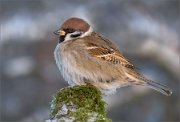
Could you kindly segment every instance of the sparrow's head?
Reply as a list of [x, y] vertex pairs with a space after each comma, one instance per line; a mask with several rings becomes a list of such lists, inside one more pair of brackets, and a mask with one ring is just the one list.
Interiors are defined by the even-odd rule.
[[59, 39], [59, 43], [64, 41], [73, 40], [71, 39], [81, 38], [86, 36], [90, 34], [91, 34], [92, 30], [92, 29], [88, 23], [82, 19], [78, 18], [71, 18], [67, 20], [62, 24], [62, 25], [59, 30], [58, 30], [53, 33], [60, 36]]

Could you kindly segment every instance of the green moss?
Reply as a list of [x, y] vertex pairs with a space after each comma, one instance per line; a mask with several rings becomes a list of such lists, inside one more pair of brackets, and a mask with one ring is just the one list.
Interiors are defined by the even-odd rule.
[[[54, 97], [51, 103], [51, 119], [55, 119], [54, 118], [61, 120], [66, 120], [62, 118], [70, 118], [76, 121], [83, 122], [85, 122], [89, 120], [100, 121], [107, 122], [112, 121], [106, 117], [106, 114], [105, 103], [102, 99], [101, 92], [98, 90], [93, 86], [88, 84], [89, 85], [85, 85], [70, 87], [64, 88], [57, 92], [57, 93]], [[65, 111], [63, 113], [63, 107], [65, 107]]]

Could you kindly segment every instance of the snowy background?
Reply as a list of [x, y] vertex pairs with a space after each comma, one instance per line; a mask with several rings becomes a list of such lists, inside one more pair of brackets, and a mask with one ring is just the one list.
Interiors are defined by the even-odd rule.
[[53, 52], [56, 45], [58, 37], [53, 34], [65, 20], [71, 17], [80, 17], [86, 20], [93, 26], [94, 30], [100, 33], [117, 44], [123, 53], [135, 66], [139, 68], [139, 71], [149, 78], [167, 85], [173, 90], [173, 95], [168, 97], [148, 88], [133, 86], [126, 87], [119, 89], [117, 94], [105, 98], [108, 104], [108, 117], [115, 121], [143, 121], [148, 122], [171, 121], [175, 122], [180, 121], [179, 114], [180, 116], [180, 66], [179, 62], [180, 48], [179, 44], [180, 40], [179, 36], [180, 30], [180, 0], [91, 0], [87, 1], [81, 0], [0, 0], [0, 24], [1, 28], [0, 33], [0, 91], [0, 121], [37, 122], [43, 121], [49, 117], [50, 102], [54, 93], [59, 89], [68, 85], [62, 78], [54, 61]]

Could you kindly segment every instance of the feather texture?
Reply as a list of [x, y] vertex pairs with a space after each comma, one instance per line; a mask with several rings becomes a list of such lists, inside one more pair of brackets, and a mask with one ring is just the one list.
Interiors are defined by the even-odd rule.
[[118, 52], [111, 48], [109, 49], [101, 46], [101, 47], [97, 45], [94, 45], [94, 43], [91, 47], [90, 45], [86, 47], [87, 52], [91, 55], [95, 57], [99, 58], [105, 61], [115, 64], [120, 64], [125, 67], [130, 68], [132, 68], [133, 70], [134, 66], [119, 52]]

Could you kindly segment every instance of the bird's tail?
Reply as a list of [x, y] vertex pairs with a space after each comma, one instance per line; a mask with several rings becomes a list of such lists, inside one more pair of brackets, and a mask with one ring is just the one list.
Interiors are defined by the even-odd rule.
[[166, 86], [151, 80], [145, 79], [146, 85], [151, 88], [159, 92], [160, 92], [165, 95], [170, 96], [172, 94], [172, 90]]

